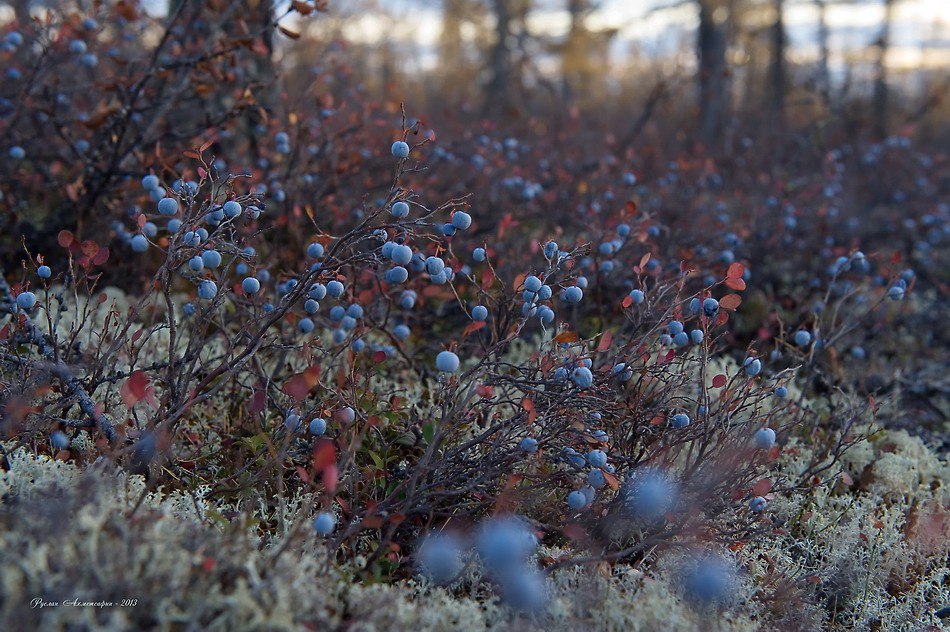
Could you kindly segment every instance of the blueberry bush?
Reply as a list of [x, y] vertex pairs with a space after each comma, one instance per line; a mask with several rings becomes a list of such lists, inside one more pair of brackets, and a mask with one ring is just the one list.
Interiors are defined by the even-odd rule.
[[[490, 120], [451, 119], [437, 132], [399, 101], [376, 100], [356, 89], [352, 69], [331, 54], [312, 70], [324, 89], [298, 101], [271, 62], [274, 37], [297, 37], [284, 19], [321, 20], [323, 3], [294, 2], [277, 13], [234, 15], [240, 4], [180, 2], [160, 21], [125, 0], [50, 12], [48, 20], [7, 26], [0, 55], [8, 77], [0, 90], [2, 273], [0, 277], [0, 499], [1, 618], [38, 628], [479, 629], [519, 625], [559, 629], [703, 629], [714, 619], [722, 629], [938, 629], [949, 605], [946, 332], [950, 223], [948, 156], [909, 136], [857, 141], [830, 132], [776, 172], [770, 153], [791, 150], [750, 134], [731, 154], [644, 138], [619, 150], [590, 130], [538, 135]], [[34, 600], [136, 601], [135, 607], [36, 608]]]

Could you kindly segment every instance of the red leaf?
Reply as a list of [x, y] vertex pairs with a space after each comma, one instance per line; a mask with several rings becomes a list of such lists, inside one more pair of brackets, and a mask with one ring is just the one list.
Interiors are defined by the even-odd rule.
[[322, 470], [322, 482], [330, 494], [334, 493], [338, 484], [338, 469], [336, 464], [330, 464]]
[[576, 332], [572, 331], [565, 331], [553, 337], [553, 342], [558, 343], [571, 343], [579, 341], [579, 336]]
[[742, 300], [740, 296], [736, 294], [730, 294], [723, 297], [719, 300], [719, 304], [721, 308], [733, 310], [737, 308], [741, 304]]
[[767, 478], [763, 478], [754, 484], [751, 491], [756, 496], [762, 496], [768, 493], [772, 488], [772, 483], [771, 479]]
[[383, 362], [387, 359], [387, 355], [385, 351], [379, 350], [373, 353], [373, 361], [378, 364]]
[[464, 337], [483, 328], [487, 325], [487, 321], [474, 321], [467, 326], [463, 333]]
[[746, 285], [745, 281], [741, 278], [730, 278], [725, 281], [725, 285], [731, 289], [738, 291], [746, 290]]
[[252, 416], [256, 416], [260, 414], [264, 411], [266, 403], [266, 391], [261, 388], [256, 388], [249, 404], [249, 411]]
[[602, 352], [609, 349], [612, 341], [612, 332], [608, 329], [603, 335], [597, 349], [598, 352]]
[[59, 245], [65, 248], [69, 248], [72, 244], [74, 240], [74, 236], [72, 232], [67, 230], [62, 230], [58, 233], [57, 240]]
[[124, 403], [130, 408], [140, 401], [145, 398], [148, 393], [149, 380], [146, 374], [142, 370], [137, 370], [132, 373], [129, 378], [125, 381], [120, 389], [120, 393]]
[[744, 267], [741, 263], [735, 262], [730, 265], [727, 271], [727, 275], [726, 275], [728, 279], [737, 279], [742, 277], [745, 271]]
[[587, 535], [582, 526], [574, 523], [566, 525], [563, 529], [563, 534], [570, 539], [576, 541], [586, 541]]
[[322, 439], [318, 443], [314, 449], [313, 456], [313, 466], [315, 470], [322, 471], [329, 465], [334, 464], [336, 459], [336, 450], [334, 445], [330, 440]]
[[712, 385], [716, 388], [720, 388], [724, 386], [727, 382], [727, 377], [723, 374], [719, 374], [714, 377], [712, 381]]
[[633, 300], [632, 297], [628, 296], [626, 297], [625, 297], [621, 304], [623, 309], [627, 309], [628, 308], [633, 304]]
[[282, 389], [285, 394], [298, 401], [304, 400], [310, 392], [319, 382], [319, 367], [315, 366], [311, 366], [304, 371], [289, 378]]
[[533, 424], [535, 420], [537, 415], [535, 406], [533, 400], [525, 397], [522, 401], [522, 407], [528, 414], [528, 424]]
[[646, 254], [642, 256], [638, 266], [641, 269], [643, 269], [649, 261], [651, 257], [651, 253], [646, 253]]

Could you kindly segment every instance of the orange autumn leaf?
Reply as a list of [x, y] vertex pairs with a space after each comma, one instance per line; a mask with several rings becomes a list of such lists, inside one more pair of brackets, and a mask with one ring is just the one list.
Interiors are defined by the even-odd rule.
[[741, 278], [734, 278], [730, 277], [725, 281], [725, 285], [731, 289], [739, 291], [746, 289], [746, 285], [745, 281]]
[[719, 302], [720, 307], [727, 309], [733, 310], [737, 308], [743, 302], [740, 296], [736, 294], [730, 294], [721, 298]]
[[560, 333], [554, 337], [553, 342], [558, 343], [571, 343], [579, 341], [579, 336], [576, 332], [568, 330]]

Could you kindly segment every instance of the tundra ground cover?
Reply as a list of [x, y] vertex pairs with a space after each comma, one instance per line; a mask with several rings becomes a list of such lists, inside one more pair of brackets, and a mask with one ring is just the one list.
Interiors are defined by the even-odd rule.
[[[947, 310], [948, 158], [899, 136], [875, 142], [817, 144], [780, 170], [766, 156], [780, 148], [752, 137], [728, 157], [654, 144], [615, 153], [605, 138], [508, 133], [491, 121], [438, 133], [406, 113], [347, 90], [325, 95], [317, 112], [277, 102], [262, 116], [240, 71], [248, 62], [239, 37], [195, 51], [171, 29], [155, 50], [90, 51], [142, 23], [133, 14], [100, 28], [71, 17], [19, 38], [6, 34], [5, 62], [37, 73], [2, 119], [11, 143], [2, 198], [20, 240], [6, 239], [0, 296], [3, 423], [2, 545], [3, 618], [40, 626], [266, 628], [442, 629], [529, 626], [563, 629], [693, 629], [715, 619], [723, 629], [900, 628], [942, 624], [937, 612], [948, 604], [945, 333], [935, 323]], [[49, 592], [91, 601], [139, 599], [130, 609], [34, 609], [30, 601]], [[66, 90], [64, 75], [73, 64], [108, 66], [113, 85], [90, 80], [88, 92]], [[170, 134], [166, 118], [203, 98], [215, 103], [211, 119], [188, 121]], [[226, 73], [210, 81], [205, 62], [220, 55]]]

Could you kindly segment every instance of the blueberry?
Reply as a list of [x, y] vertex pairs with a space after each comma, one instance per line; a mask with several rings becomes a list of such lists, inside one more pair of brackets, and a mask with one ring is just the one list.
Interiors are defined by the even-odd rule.
[[589, 368], [581, 366], [574, 369], [571, 375], [573, 381], [577, 387], [583, 389], [590, 388], [593, 383], [593, 374]]
[[313, 521], [313, 526], [316, 533], [321, 536], [328, 536], [334, 531], [336, 523], [336, 519], [334, 515], [328, 512], [320, 512]]
[[310, 298], [316, 300], [321, 300], [325, 298], [328, 292], [327, 288], [322, 284], [318, 283], [314, 283], [310, 288], [307, 295]]
[[532, 453], [537, 452], [538, 448], [538, 442], [535, 438], [531, 437], [526, 437], [521, 440], [519, 445], [519, 449], [525, 452]]
[[416, 557], [416, 565], [420, 573], [436, 585], [444, 585], [451, 582], [460, 575], [464, 567], [462, 559], [462, 549], [457, 539], [450, 535], [440, 535], [428, 535], [420, 544]]
[[757, 359], [753, 358], [748, 358], [744, 361], [743, 365], [745, 372], [748, 376], [753, 377], [757, 375], [761, 372], [761, 361]]
[[301, 333], [308, 334], [314, 330], [315, 326], [314, 322], [309, 318], [302, 318], [298, 324], [298, 328]]
[[150, 174], [143, 177], [141, 182], [142, 188], [146, 191], [150, 191], [159, 187], [160, 183], [158, 177], [154, 175]]
[[158, 201], [158, 210], [160, 214], [168, 216], [176, 214], [179, 209], [179, 203], [177, 199], [172, 197], [164, 197]]
[[212, 300], [217, 293], [217, 286], [215, 282], [210, 280], [204, 280], [200, 282], [198, 289], [198, 294], [201, 299], [208, 300]]
[[671, 336], [675, 336], [684, 331], [684, 327], [682, 322], [675, 320], [668, 324], [668, 331]]
[[548, 241], [544, 247], [544, 254], [546, 258], [550, 260], [555, 258], [558, 254], [559, 248], [557, 243], [553, 241]]
[[322, 418], [317, 417], [311, 420], [309, 427], [309, 432], [314, 435], [320, 436], [325, 434], [327, 427], [327, 422]]
[[439, 371], [447, 373], [453, 373], [458, 370], [460, 363], [458, 356], [454, 353], [449, 351], [441, 351], [436, 358], [436, 367]]
[[639, 305], [644, 301], [645, 297], [644, 292], [638, 289], [633, 289], [629, 294], [629, 296], [632, 300], [634, 305]]
[[674, 483], [665, 472], [652, 468], [637, 471], [632, 478], [625, 483], [622, 495], [626, 509], [637, 518], [647, 523], [656, 522], [673, 509], [677, 495], [677, 491]]
[[346, 406], [339, 409], [336, 413], [336, 418], [340, 423], [345, 424], [349, 424], [353, 423], [356, 417], [355, 411], [352, 407]]
[[234, 218], [240, 215], [243, 210], [241, 204], [232, 200], [225, 203], [222, 209], [225, 217], [230, 218]]
[[216, 250], [207, 250], [202, 252], [201, 258], [205, 266], [210, 269], [214, 269], [220, 266], [222, 261], [222, 255]]
[[888, 298], [894, 301], [899, 301], [903, 299], [905, 294], [905, 289], [898, 285], [893, 285], [895, 286], [890, 287], [887, 293]]
[[603, 468], [607, 463], [607, 456], [605, 452], [601, 450], [592, 450], [587, 455], [587, 460], [590, 465], [597, 468]]
[[386, 281], [391, 284], [400, 284], [406, 282], [408, 279], [408, 270], [401, 266], [397, 266], [387, 271], [386, 276]]
[[187, 246], [191, 247], [195, 247], [199, 246], [202, 240], [201, 236], [197, 232], [191, 231], [187, 231], [183, 236], [183, 243]]
[[684, 413], [680, 413], [673, 415], [671, 422], [674, 429], [680, 429], [686, 427], [690, 424], [690, 419], [688, 415]]
[[477, 262], [481, 262], [485, 261], [486, 257], [486, 250], [480, 247], [474, 249], [472, 253], [473, 259]]
[[29, 310], [33, 308], [37, 301], [35, 294], [28, 291], [26, 291], [19, 294], [16, 299], [16, 305], [23, 310]]
[[768, 503], [767, 499], [760, 496], [752, 498], [749, 502], [749, 507], [752, 512], [756, 513], [760, 513], [764, 511]]
[[146, 252], [149, 246], [149, 242], [145, 236], [141, 234], [137, 234], [133, 236], [130, 242], [132, 250], [139, 253]]
[[445, 267], [445, 263], [440, 257], [431, 256], [425, 259], [425, 268], [427, 273], [431, 276], [437, 275], [443, 271]]
[[606, 479], [601, 469], [594, 469], [589, 471], [587, 476], [587, 480], [590, 485], [596, 489], [602, 489], [606, 484]]
[[190, 259], [188, 264], [190, 269], [195, 272], [200, 272], [204, 267], [204, 263], [202, 257], [196, 255]]
[[550, 299], [553, 295], [553, 291], [550, 286], [544, 285], [537, 291], [537, 299], [541, 301], [545, 301]]
[[681, 331], [675, 335], [672, 339], [673, 344], [679, 347], [686, 346], [689, 342], [689, 337], [686, 333]]
[[537, 293], [540, 289], [542, 285], [541, 280], [537, 277], [532, 275], [527, 277], [524, 281], [524, 286], [526, 290], [533, 293]]
[[196, 311], [196, 307], [193, 303], [189, 302], [183, 306], [183, 312], [186, 316], [190, 316], [194, 315]]
[[463, 211], [457, 211], [452, 215], [451, 224], [456, 228], [460, 230], [466, 230], [472, 225], [472, 219], [470, 215]]
[[397, 141], [392, 144], [391, 149], [391, 154], [399, 159], [404, 159], [408, 157], [410, 150], [409, 146], [406, 142], [402, 141]]
[[701, 344], [704, 339], [704, 331], [697, 329], [695, 329], [690, 332], [690, 338], [694, 344]]
[[477, 305], [472, 310], [472, 316], [473, 320], [478, 321], [483, 321], [487, 320], [488, 316], [488, 310], [485, 306]]
[[809, 345], [812, 339], [810, 332], [804, 330], [800, 330], [795, 333], [794, 338], [795, 344], [803, 347]]
[[346, 309], [338, 305], [331, 308], [329, 312], [329, 317], [331, 321], [338, 322], [342, 320], [346, 314]]
[[716, 314], [719, 308], [719, 302], [715, 299], [710, 297], [703, 300], [703, 310], [706, 315], [710, 317]]
[[69, 447], [70, 442], [67, 436], [62, 432], [57, 430], [53, 432], [50, 436], [50, 445], [55, 448], [59, 450], [63, 450]]
[[571, 508], [576, 511], [579, 511], [588, 505], [588, 500], [583, 492], [579, 490], [575, 490], [568, 494], [567, 502]]
[[492, 573], [497, 573], [514, 568], [520, 568], [536, 550], [538, 543], [536, 536], [521, 519], [515, 517], [493, 518], [483, 525], [475, 539], [475, 549], [484, 566]]
[[291, 411], [285, 417], [283, 423], [289, 433], [296, 433], [300, 429], [301, 423], [301, 416]]
[[699, 605], [706, 606], [727, 603], [735, 592], [736, 576], [734, 567], [723, 559], [718, 557], [709, 556], [692, 563], [684, 578], [684, 587], [687, 597]]
[[256, 294], [260, 289], [261, 285], [258, 279], [251, 277], [246, 277], [242, 282], [242, 288], [245, 293], [250, 294]]
[[787, 397], [788, 393], [787, 387], [782, 386], [778, 386], [774, 392], [776, 397], [783, 399]]
[[176, 218], [169, 221], [167, 227], [168, 231], [172, 234], [177, 233], [180, 229], [183, 222], [179, 219]]
[[345, 290], [344, 285], [340, 282], [336, 280], [333, 280], [326, 284], [327, 294], [333, 298], [338, 298], [343, 295]]
[[771, 449], [776, 444], [776, 434], [774, 430], [767, 428], [762, 428], [757, 431], [754, 436], [754, 443], [757, 448], [765, 450]]
[[406, 245], [396, 244], [392, 248], [390, 257], [395, 264], [399, 266], [405, 266], [411, 262], [413, 254], [412, 248]]
[[395, 327], [393, 331], [393, 335], [399, 340], [404, 340], [408, 338], [411, 334], [411, 330], [406, 324], [400, 324]]
[[37, 268], [37, 276], [43, 279], [47, 279], [51, 277], [52, 273], [50, 266], [42, 265]]
[[397, 218], [404, 218], [408, 216], [410, 211], [409, 205], [404, 201], [398, 201], [392, 205], [391, 212], [392, 215]]
[[568, 303], [579, 303], [583, 298], [583, 292], [580, 286], [571, 286], [563, 290], [561, 296], [564, 301]]
[[319, 243], [315, 242], [310, 244], [307, 248], [307, 256], [311, 258], [319, 258], [323, 256], [325, 250], [323, 245]]

